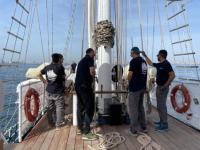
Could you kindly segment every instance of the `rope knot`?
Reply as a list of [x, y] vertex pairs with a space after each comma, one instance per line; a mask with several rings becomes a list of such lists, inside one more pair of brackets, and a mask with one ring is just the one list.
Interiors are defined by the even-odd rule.
[[101, 46], [110, 47], [108, 48], [113, 48], [114, 44], [115, 28], [113, 26], [112, 22], [108, 21], [109, 20], [103, 20], [105, 21], [101, 21], [96, 24], [98, 25], [95, 25], [94, 29], [94, 33], [92, 38], [93, 40], [94, 46], [95, 48], [99, 48]]

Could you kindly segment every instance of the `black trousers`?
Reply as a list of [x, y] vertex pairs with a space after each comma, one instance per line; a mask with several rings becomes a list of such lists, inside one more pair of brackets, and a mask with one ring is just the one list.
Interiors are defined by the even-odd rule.
[[83, 85], [79, 87], [77, 87], [75, 88], [77, 95], [78, 99], [77, 114], [78, 123], [78, 127], [84, 135], [90, 132], [90, 125], [92, 121], [94, 114], [95, 101], [94, 97], [94, 93], [92, 89], [92, 88]]

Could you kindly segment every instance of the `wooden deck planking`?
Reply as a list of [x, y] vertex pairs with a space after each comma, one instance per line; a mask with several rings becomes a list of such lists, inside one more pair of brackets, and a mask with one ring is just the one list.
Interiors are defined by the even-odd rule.
[[58, 146], [57, 150], [65, 150], [66, 148], [67, 143], [69, 138], [70, 128], [68, 125], [64, 127], [63, 127], [61, 132], [61, 136]]
[[53, 138], [55, 134], [55, 130], [50, 130], [47, 136], [40, 149], [43, 150], [48, 150], [49, 148], [50, 143], [51, 143]]
[[[81, 135], [76, 135], [77, 127], [72, 126], [68, 127], [62, 127], [60, 131], [55, 131], [55, 127], [48, 131], [44, 131], [40, 134], [37, 134], [31, 138], [27, 139], [15, 147], [16, 150], [27, 150], [32, 149], [37, 150], [48, 150], [46, 149], [55, 150], [64, 150], [62, 149], [71, 150], [89, 150], [88, 145], [90, 145], [96, 149], [96, 145], [103, 139], [101, 139], [94, 141], [83, 141]], [[167, 150], [200, 150], [200, 144], [199, 146], [200, 136], [200, 132], [192, 128], [187, 126], [173, 118], [169, 116], [169, 131], [161, 133], [154, 130], [154, 126], [152, 125], [152, 121], [157, 117], [155, 112], [148, 121], [148, 127], [149, 131], [148, 135], [151, 136], [152, 140]], [[120, 145], [113, 149], [116, 150], [139, 150], [142, 145], [138, 144], [137, 138], [130, 135], [128, 131], [129, 125], [114, 126], [105, 125], [101, 126], [98, 126], [92, 130], [96, 133], [105, 133], [115, 131], [119, 133], [126, 138], [126, 141]]]
[[[61, 136], [62, 130], [57, 130], [59, 131], [55, 131], [55, 135], [54, 136], [52, 140], [52, 141], [49, 146], [49, 150], [56, 150], [58, 146]], [[53, 129], [55, 130], [55, 128]]]
[[[24, 145], [26, 146], [22, 149], [24, 150], [28, 150], [29, 149], [30, 150], [32, 147], [36, 142], [39, 136], [39, 135], [33, 137], [32, 138], [27, 140], [26, 143], [28, 143]], [[22, 143], [23, 143], [23, 142], [22, 141]]]
[[[83, 146], [84, 142], [83, 143], [82, 136], [81, 135], [77, 135], [77, 133], [76, 134], [76, 139], [75, 146], [75, 150], [83, 150]], [[77, 132], [77, 128], [76, 131]]]
[[45, 132], [41, 134], [37, 139], [35, 143], [37, 144], [32, 145], [34, 146], [30, 148], [34, 150], [39, 150], [45, 140], [46, 136], [47, 136], [48, 132]]
[[71, 126], [70, 130], [69, 137], [67, 144], [66, 150], [74, 150], [75, 146], [75, 141], [76, 137], [75, 139], [76, 135], [76, 127], [75, 126]]
[[128, 129], [129, 131], [129, 126], [125, 125], [126, 126], [120, 126], [117, 128], [119, 133], [123, 136], [126, 138], [124, 139], [126, 139], [124, 144], [125, 144], [128, 149], [129, 150], [139, 150], [140, 146], [140, 145], [137, 141], [135, 136], [134, 138], [131, 134], [130, 136]]

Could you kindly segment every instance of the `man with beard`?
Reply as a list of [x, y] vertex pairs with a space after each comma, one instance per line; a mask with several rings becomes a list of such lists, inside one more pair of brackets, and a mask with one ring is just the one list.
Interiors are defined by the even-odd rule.
[[131, 54], [132, 60], [130, 61], [128, 77], [129, 85], [128, 107], [128, 110], [131, 122], [130, 128], [130, 132], [133, 136], [137, 136], [138, 134], [138, 124], [140, 127], [142, 132], [147, 132], [145, 116], [144, 108], [143, 104], [143, 100], [146, 89], [147, 73], [147, 65], [145, 61], [140, 55], [140, 51], [138, 47], [133, 47], [131, 50]]
[[94, 61], [95, 51], [91, 48], [90, 48], [86, 50], [86, 54], [84, 58], [82, 58], [78, 64], [75, 81], [75, 89], [77, 94], [78, 100], [77, 112], [78, 124], [78, 134], [83, 134], [82, 139], [85, 140], [96, 140], [97, 138], [97, 136], [91, 132], [90, 124], [92, 121], [94, 113], [95, 101], [94, 94], [92, 86], [93, 81], [95, 76], [95, 72]]
[[168, 130], [167, 113], [167, 108], [166, 104], [167, 96], [169, 91], [169, 87], [171, 83], [174, 79], [175, 78], [175, 74], [171, 65], [167, 59], [166, 61], [167, 55], [167, 51], [165, 50], [160, 50], [157, 56], [159, 63], [152, 63], [152, 62], [146, 55], [144, 51], [142, 51], [142, 54], [145, 58], [148, 64], [155, 67], [157, 69], [156, 84], [157, 82], [156, 94], [157, 104], [157, 108], [159, 115], [160, 121], [158, 122], [154, 122], [155, 126], [155, 129], [158, 131], [166, 131]]

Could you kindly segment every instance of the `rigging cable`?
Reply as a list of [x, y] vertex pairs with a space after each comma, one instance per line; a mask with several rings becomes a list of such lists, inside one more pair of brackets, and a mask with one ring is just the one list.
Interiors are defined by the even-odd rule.
[[[128, 3], [129, 1], [128, 5], [129, 7], [128, 6], [130, 17], [131, 19], [131, 1], [129, 0]], [[131, 45], [133, 48], [133, 37], [131, 36], [130, 41], [131, 41]], [[132, 30], [134, 34], [134, 20], [132, 25], [131, 25], [133, 30]], [[132, 19], [133, 21], [134, 16]]]
[[38, 3], [37, 2], [39, 1], [36, 1], [37, 5], [36, 7], [37, 11], [36, 9], [37, 13], [37, 18], [39, 31], [40, 35], [40, 39], [42, 48], [43, 62], [45, 62], [45, 58], [44, 49], [42, 37], [42, 35], [40, 23], [39, 14], [38, 7]]
[[53, 8], [54, 4], [53, 1], [55, 0], [52, 0], [52, 19], [51, 17], [52, 21], [52, 53], [53, 55], [54, 47], [54, 6]]
[[147, 39], [146, 43], [147, 41], [146, 46], [147, 55], [149, 55], [149, 46], [148, 48], [149, 40], [149, 34], [148, 36], [149, 32], [148, 34], [149, 30], [148, 32], [149, 22], [149, 12], [147, 7], [147, 34], [146, 41]]
[[144, 50], [143, 43], [143, 37], [142, 24], [141, 11], [141, 0], [137, 0], [137, 2], [138, 6], [137, 4], [138, 9], [138, 13], [139, 21], [140, 30], [141, 44], [141, 49]]
[[25, 54], [25, 58], [24, 62], [26, 62], [27, 55], [29, 47], [29, 43], [31, 38], [32, 28], [34, 21], [36, 6], [37, 5], [35, 0], [34, 10], [33, 8], [33, 14], [32, 12], [33, 16], [32, 14], [32, 21], [30, 16], [30, 18], [29, 31], [27, 39], [26, 47]]
[[[7, 47], [10, 36], [8, 35], [5, 46], [5, 49]], [[3, 51], [2, 63], [4, 63], [5, 52], [7, 51], [3, 50], [4, 52]], [[15, 16], [17, 9], [17, 4], [16, 4], [14, 12], [14, 15], [12, 16]], [[11, 24], [9, 31], [11, 31], [13, 24], [13, 18]]]
[[48, 50], [48, 59], [50, 63], [50, 48], [49, 35], [49, 20], [48, 7], [48, 0], [46, 0], [46, 16], [47, 20], [46, 24], [47, 28], [47, 36]]
[[[179, 50], [180, 48], [180, 53], [184, 53], [183, 46], [182, 48], [182, 43], [177, 44], [180, 46]], [[187, 59], [186, 61], [184, 56], [182, 57], [181, 58], [180, 62], [184, 62], [185, 65], [187, 63]], [[173, 18], [175, 19], [175, 23], [176, 29], [178, 26], [178, 22], [180, 21], [177, 21], [177, 17]], [[177, 32], [178, 36], [178, 40], [181, 41], [180, 33], [179, 29]], [[189, 74], [186, 67], [184, 66], [185, 73], [183, 74], [187, 74], [188, 77]], [[175, 14], [175, 10], [173, 8], [173, 14]], [[178, 5], [177, 4], [177, 6], [178, 6]], [[188, 59], [189, 59], [189, 58], [188, 57]], [[189, 63], [189, 60], [188, 61]]]
[[[183, 11], [183, 13], [185, 24], [188, 22], [187, 19], [188, 21], [187, 16]], [[191, 36], [190, 29], [188, 26], [187, 31], [187, 33], [190, 40], [191, 38]], [[200, 80], [199, 71], [198, 73], [198, 69], [199, 68], [195, 67], [196, 68], [197, 78], [199, 80]], [[192, 53], [194, 53], [194, 51], [192, 41], [190, 41], [190, 45], [191, 47]], [[197, 65], [197, 63], [195, 58], [195, 54], [193, 54], [193, 57], [194, 62], [195, 66], [198, 66]]]
[[[172, 48], [172, 52], [174, 61], [175, 63], [176, 61], [174, 54], [174, 48], [173, 44], [171, 44]], [[166, 8], [166, 16], [168, 19], [169, 13], [168, 15], [167, 6]], [[170, 38], [170, 42], [172, 43], [172, 36], [173, 35], [169, 34]], [[167, 21], [168, 23], [168, 29], [170, 32], [170, 25], [169, 21]], [[166, 2], [167, 5], [169, 3], [167, 2], [169, 1], [165, 0]]]
[[156, 3], [158, 14], [159, 23], [160, 29], [161, 43], [161, 49], [164, 49], [165, 48], [164, 41], [164, 34], [163, 33], [161, 20], [160, 16], [160, 12], [158, 4], [158, 0], [156, 0]]
[[70, 46], [70, 42], [73, 35], [74, 26], [75, 18], [75, 14], [77, 6], [77, 0], [72, 0], [72, 2], [71, 6], [72, 10], [69, 12], [72, 12], [71, 15], [68, 29], [67, 36], [64, 48], [64, 53], [67, 54], [67, 52]]
[[[19, 23], [18, 25], [16, 36], [17, 35], [18, 37], [20, 29], [21, 25]], [[17, 38], [15, 38], [14, 46], [13, 50], [15, 51], [17, 42]], [[22, 22], [22, 17], [24, 12], [25, 11], [21, 10], [20, 22]], [[14, 53], [13, 51], [11, 58], [11, 62], [13, 62], [13, 59]], [[27, 4], [26, 3], [26, 0], [25, 0], [23, 5]], [[22, 44], [22, 43], [21, 42], [21, 44]]]
[[154, 4], [153, 8], [154, 6], [153, 10], [154, 8], [153, 19], [153, 31], [152, 36], [153, 34], [152, 45], [152, 61], [154, 57], [154, 44], [155, 32], [155, 28], [156, 14], [156, 5], [155, 7], [156, 3], [156, 0], [154, 0]]
[[[32, 4], [32, 0], [31, 0], [29, 4], [29, 12], [31, 10], [32, 6], [33, 2]], [[22, 52], [23, 44], [24, 46], [24, 41], [25, 40], [23, 40], [21, 45], [20, 54]], [[27, 28], [25, 28], [23, 35], [22, 39], [23, 38], [24, 39], [25, 37]], [[27, 16], [26, 21], [26, 25], [27, 27], [28, 21], [29, 17], [30, 18], [28, 14]], [[21, 55], [19, 55], [18, 59], [18, 63], [20, 61], [21, 57]]]
[[84, 7], [83, 10], [83, 16], [82, 21], [83, 25], [82, 32], [82, 40], [81, 53], [81, 58], [83, 58], [84, 53], [83, 55], [84, 51], [84, 46], [85, 32], [85, 24], [86, 10], [86, 0], [83, 0], [83, 4], [84, 2], [83, 7]]

